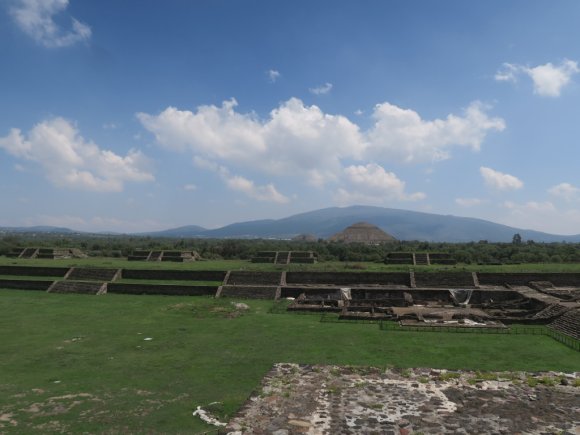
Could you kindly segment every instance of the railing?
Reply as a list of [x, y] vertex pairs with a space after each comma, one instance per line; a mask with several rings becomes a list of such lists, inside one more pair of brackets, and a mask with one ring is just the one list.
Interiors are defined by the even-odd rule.
[[446, 326], [402, 326], [396, 323], [387, 321], [381, 321], [379, 325], [381, 330], [400, 332], [438, 332], [457, 333], [502, 334], [529, 335], [542, 335], [550, 337], [576, 351], [580, 351], [580, 341], [572, 337], [546, 327], [529, 326], [495, 327], [468, 327]]
[[403, 326], [392, 320], [365, 318], [354, 319], [342, 318], [335, 312], [305, 311], [286, 311], [290, 301], [279, 301], [274, 303], [268, 312], [272, 314], [297, 314], [320, 315], [320, 323], [371, 324], [377, 324], [381, 330], [396, 332], [436, 332], [476, 334], [504, 334], [527, 335], [542, 335], [547, 336], [555, 340], [576, 351], [580, 351], [580, 340], [560, 332], [544, 326], [520, 326], [498, 327], [469, 327], [447, 326], [415, 326], [409, 325]]

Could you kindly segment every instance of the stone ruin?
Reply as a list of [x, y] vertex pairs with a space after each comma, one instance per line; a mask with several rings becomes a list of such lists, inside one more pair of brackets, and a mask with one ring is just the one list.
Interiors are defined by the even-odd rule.
[[443, 265], [453, 265], [457, 264], [456, 260], [446, 253], [425, 253], [403, 252], [391, 252], [393, 253], [388, 253], [385, 259], [385, 264], [394, 265], [400, 264], [409, 265], [430, 265], [434, 264]]
[[281, 298], [289, 298], [288, 311], [328, 312], [337, 314], [341, 320], [396, 321], [403, 327], [505, 328], [512, 323], [534, 325], [545, 325], [576, 340], [580, 340], [580, 274], [535, 274], [449, 273], [368, 273], [304, 274], [287, 272], [279, 293]]
[[128, 257], [128, 261], [155, 261], [178, 262], [187, 262], [200, 260], [201, 256], [195, 251], [165, 250], [148, 250], [136, 249]]
[[[140, 294], [193, 295], [279, 300], [290, 299], [284, 309], [291, 312], [337, 313], [339, 320], [396, 321], [402, 327], [425, 328], [481, 328], [504, 329], [511, 324], [546, 325], [554, 333], [553, 337], [575, 348], [580, 348], [580, 273], [487, 273], [465, 272], [333, 272], [282, 271], [272, 272], [238, 271], [144, 270], [52, 267], [0, 266], [0, 288], [48, 291], [52, 293], [73, 292], [93, 294], [114, 293]], [[115, 282], [120, 277], [142, 281], [141, 283]], [[47, 279], [26, 279], [33, 276]], [[167, 284], [160, 284], [164, 280], [173, 281]]]
[[317, 253], [310, 251], [259, 251], [251, 260], [252, 263], [270, 263], [283, 265], [290, 264], [313, 264], [317, 262], [318, 257]]
[[15, 248], [5, 256], [10, 258], [33, 259], [33, 258], [44, 259], [55, 259], [78, 258], [85, 258], [88, 256], [80, 250], [75, 248], [47, 248], [28, 247], [24, 248]]
[[384, 231], [377, 226], [366, 222], [358, 222], [346, 228], [342, 231], [331, 236], [327, 239], [332, 242], [355, 243], [361, 243], [371, 245], [377, 245], [383, 243], [390, 243], [397, 242], [397, 239]]
[[424, 368], [404, 369], [383, 369], [368, 367], [309, 365], [279, 363], [265, 376], [260, 386], [219, 433], [231, 435], [254, 434], [273, 434], [282, 435], [303, 433], [324, 435], [345, 434], [395, 434], [399, 435], [424, 434], [577, 434], [580, 430], [580, 415], [578, 385], [580, 373], [484, 373], [468, 371], [450, 371]]

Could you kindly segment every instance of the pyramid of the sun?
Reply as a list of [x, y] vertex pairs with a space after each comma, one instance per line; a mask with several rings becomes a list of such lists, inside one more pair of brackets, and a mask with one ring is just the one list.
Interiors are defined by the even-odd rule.
[[339, 241], [347, 243], [355, 243], [376, 244], [396, 241], [396, 239], [391, 235], [385, 232], [376, 226], [365, 222], [358, 222], [348, 227], [342, 231], [334, 235], [329, 238], [330, 241]]

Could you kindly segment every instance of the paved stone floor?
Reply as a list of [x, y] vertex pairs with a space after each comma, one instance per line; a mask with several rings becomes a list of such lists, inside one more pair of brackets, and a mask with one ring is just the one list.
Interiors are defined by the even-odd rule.
[[483, 373], [463, 371], [457, 372], [429, 369], [384, 369], [357, 367], [296, 365], [280, 363], [275, 365], [263, 380], [262, 384], [229, 423], [224, 433], [238, 434], [388, 434], [397, 435], [420, 434], [580, 434], [580, 374], [544, 373]]

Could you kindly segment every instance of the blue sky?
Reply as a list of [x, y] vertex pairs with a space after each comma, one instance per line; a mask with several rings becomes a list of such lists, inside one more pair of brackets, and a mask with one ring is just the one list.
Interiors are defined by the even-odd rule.
[[0, 194], [5, 205], [0, 213], [0, 226], [57, 225], [83, 230], [135, 232], [195, 224], [211, 228], [243, 220], [283, 217], [324, 207], [362, 204], [483, 218], [510, 225], [561, 234], [580, 234], [579, 108], [580, 96], [580, 2], [571, 1], [292, 1], [156, 1], [0, 0]]

